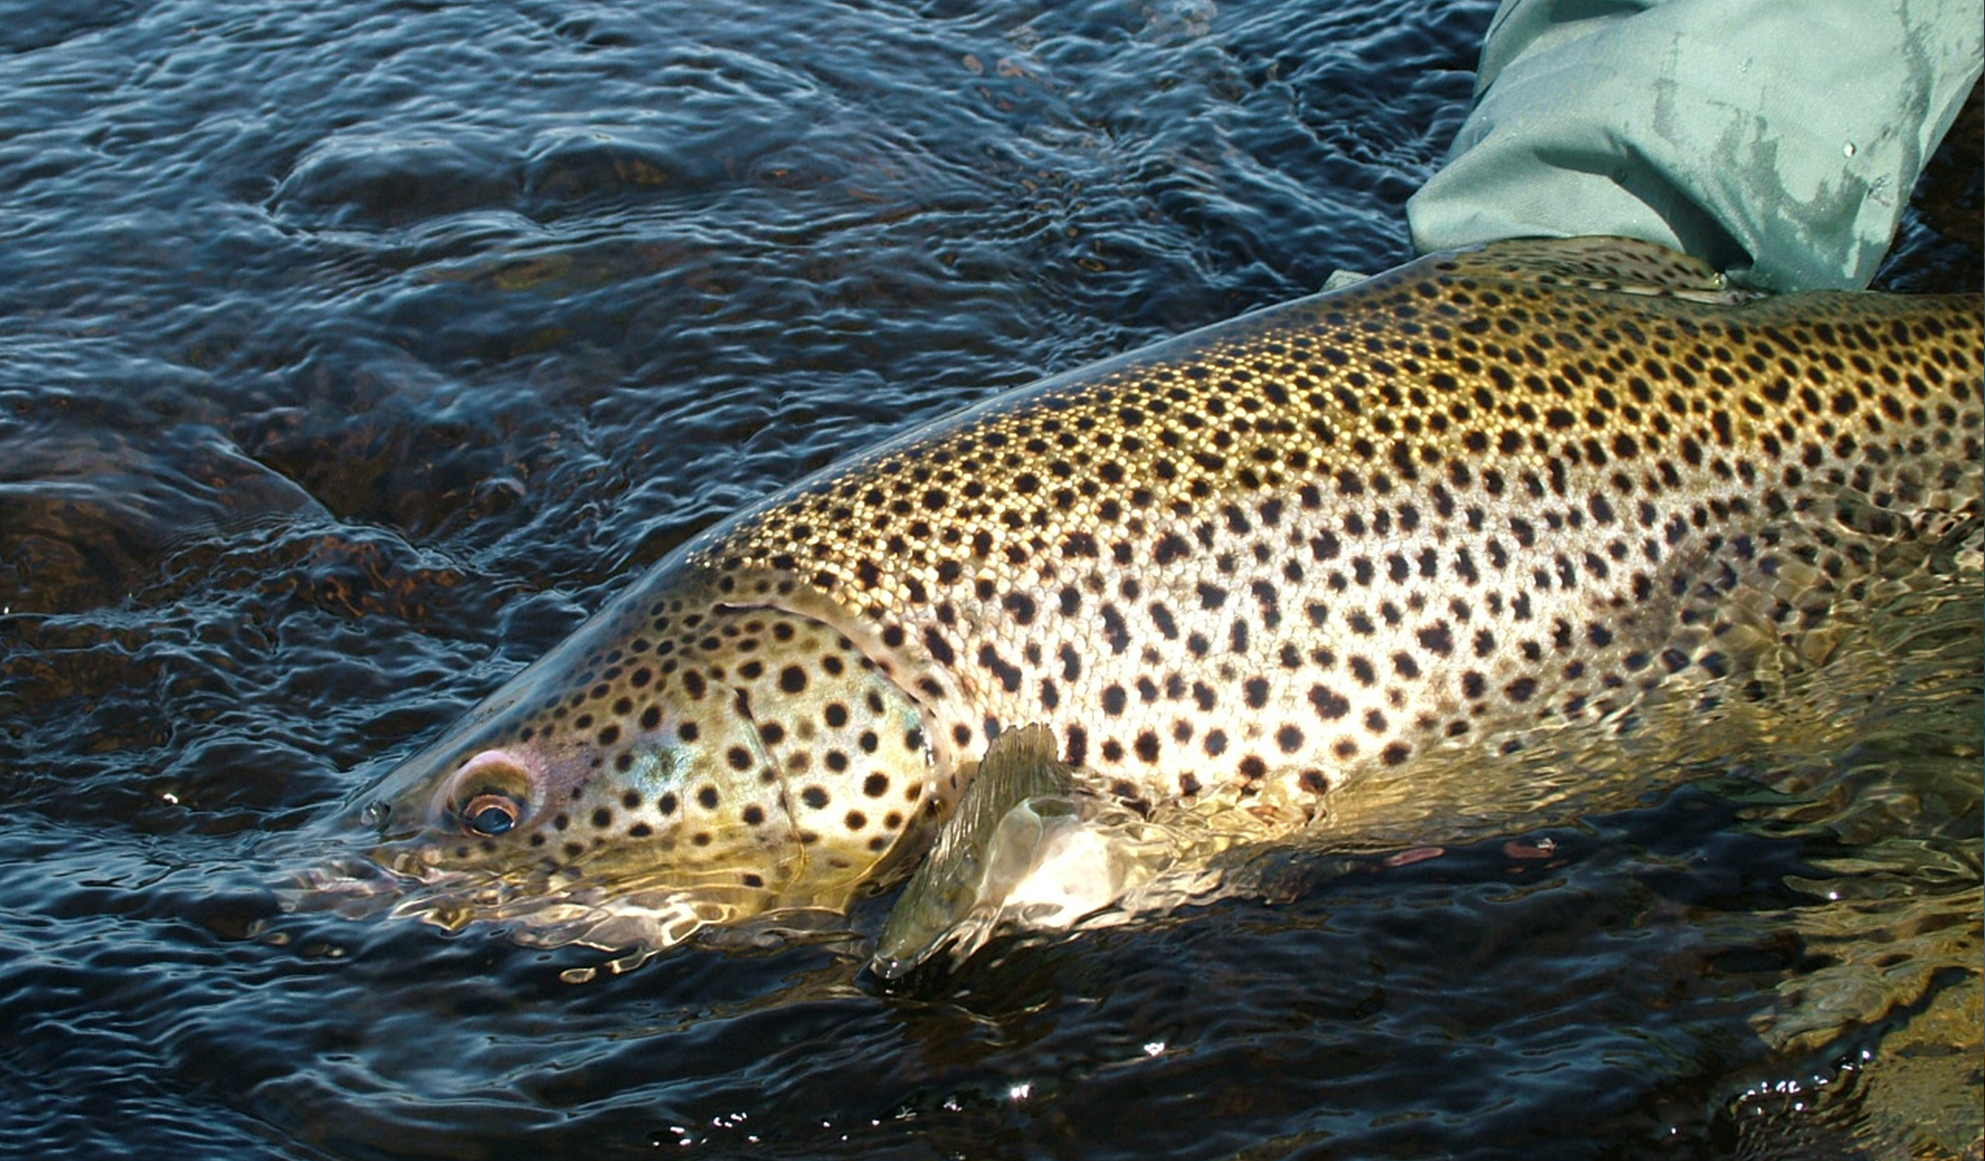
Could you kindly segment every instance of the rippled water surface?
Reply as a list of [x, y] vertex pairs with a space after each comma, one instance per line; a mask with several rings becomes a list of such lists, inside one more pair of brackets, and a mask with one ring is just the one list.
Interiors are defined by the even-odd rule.
[[[25, 1156], [364, 1158], [521, 1156], [1208, 1157], [1859, 1155], [1927, 1130], [1968, 1142], [1948, 1077], [1976, 1112], [1980, 643], [1976, 589], [1881, 612], [1870, 645], [1890, 661], [1805, 695], [1775, 742], [1593, 761], [1634, 793], [1434, 850], [1291, 862], [1272, 894], [1048, 945], [997, 944], [960, 975], [884, 990], [847, 940], [766, 949], [689, 947], [576, 987], [560, 980], [601, 953], [523, 949], [490, 932], [279, 910], [274, 895], [304, 821], [336, 804], [560, 637], [633, 571], [736, 506], [919, 417], [1406, 256], [1402, 208], [1464, 115], [1488, 0], [1377, 0], [1354, 4], [1142, 2], [429, 3], [107, 2], [13, 7], [0, 33], [0, 635], [0, 1151]], [[878, 930], [884, 899], [855, 914], [858, 933]]]

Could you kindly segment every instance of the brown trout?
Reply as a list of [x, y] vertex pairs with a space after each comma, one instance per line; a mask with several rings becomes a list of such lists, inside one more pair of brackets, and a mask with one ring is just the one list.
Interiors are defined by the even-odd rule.
[[1609, 729], [1655, 688], [1740, 682], [1768, 655], [1799, 655], [1825, 627], [1836, 595], [1884, 569], [1887, 557], [1976, 541], [1980, 513], [1982, 308], [1978, 296], [1741, 292], [1701, 263], [1641, 242], [1520, 241], [1425, 258], [1348, 287], [1251, 314], [1022, 388], [890, 440], [738, 514], [661, 561], [595, 617], [362, 796], [376, 862], [420, 884], [418, 909], [447, 925], [493, 917], [560, 941], [660, 947], [706, 925], [799, 908], [837, 908], [913, 869], [996, 738], [1029, 726], [1086, 799], [1134, 817], [1220, 802], [1267, 838], [1296, 836], [1373, 774], [1409, 779], [1418, 762], [1458, 746], [1493, 757], [1540, 727]]

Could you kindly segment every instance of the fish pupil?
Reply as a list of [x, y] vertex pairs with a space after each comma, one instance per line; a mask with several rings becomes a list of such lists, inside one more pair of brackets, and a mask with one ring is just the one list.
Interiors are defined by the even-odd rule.
[[514, 825], [514, 821], [509, 814], [500, 808], [493, 806], [484, 808], [470, 820], [471, 827], [480, 833], [491, 835], [499, 835], [508, 831]]
[[518, 809], [515, 804], [500, 796], [485, 795], [470, 803], [464, 814], [464, 824], [473, 832], [492, 837], [502, 835], [512, 829], [518, 820]]

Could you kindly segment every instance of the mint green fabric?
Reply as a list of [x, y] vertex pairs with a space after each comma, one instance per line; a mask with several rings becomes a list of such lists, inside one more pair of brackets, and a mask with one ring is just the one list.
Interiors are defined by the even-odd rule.
[[1985, 39], [1985, 0], [1503, 0], [1484, 46], [1473, 109], [1453, 144], [1447, 164], [1407, 205], [1415, 246], [1424, 252], [1512, 237], [1618, 234], [1676, 247], [1769, 290], [1866, 286], [1890, 244], [1915, 180], [1980, 75]]

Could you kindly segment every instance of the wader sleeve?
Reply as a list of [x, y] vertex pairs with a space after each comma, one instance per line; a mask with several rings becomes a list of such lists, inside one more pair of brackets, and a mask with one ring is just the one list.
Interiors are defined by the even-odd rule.
[[1492, 23], [1482, 54], [1473, 108], [1440, 171], [1407, 205], [1414, 243], [1423, 252], [1519, 236], [1624, 235], [1679, 248], [1768, 290], [1866, 286], [1888, 249], [1914, 182], [1980, 76], [1985, 0], [1504, 0]]

